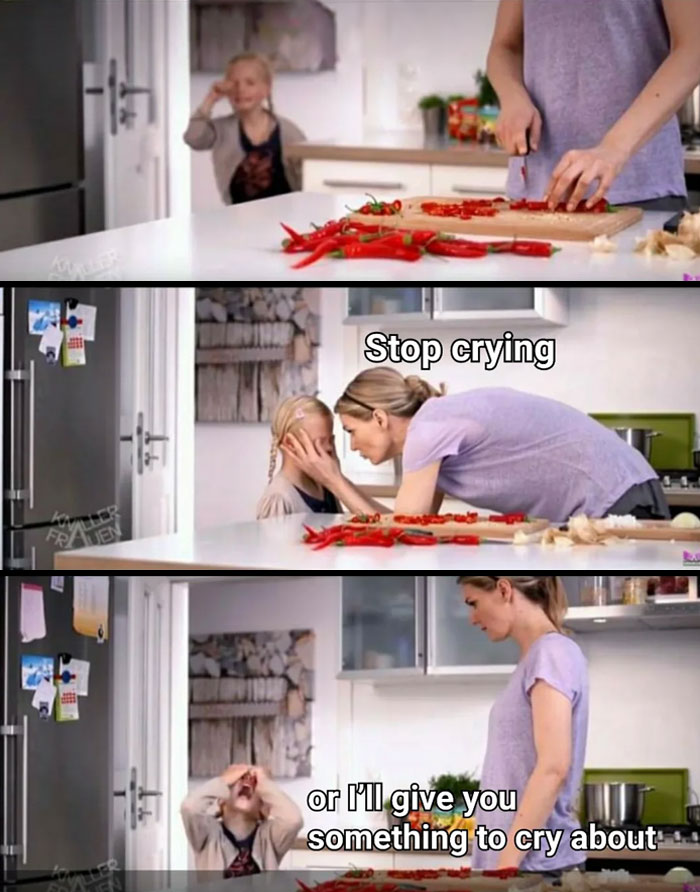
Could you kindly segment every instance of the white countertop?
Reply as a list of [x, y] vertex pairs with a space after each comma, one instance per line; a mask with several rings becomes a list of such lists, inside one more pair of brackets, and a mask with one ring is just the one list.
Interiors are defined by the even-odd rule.
[[651, 228], [660, 228], [672, 214], [668, 212], [645, 213], [643, 221], [614, 237], [619, 249], [616, 254], [593, 254], [588, 242], [558, 242], [564, 249], [551, 258], [534, 258], [494, 255], [470, 261], [427, 256], [415, 263], [375, 260], [351, 261], [325, 260], [297, 272], [290, 267], [299, 256], [285, 255], [279, 248], [284, 234], [278, 223], [282, 220], [297, 229], [308, 230], [312, 221], [319, 224], [347, 213], [346, 205], [354, 206], [363, 201], [363, 196], [304, 193], [291, 194], [188, 216], [162, 220], [0, 253], [0, 281], [94, 278], [99, 274], [80, 272], [102, 262], [111, 253], [115, 261], [106, 267], [106, 276], [124, 281], [235, 281], [245, 280], [294, 282], [371, 280], [416, 281], [480, 280], [501, 281], [682, 281], [684, 274], [700, 276], [700, 257], [692, 261], [676, 261], [663, 257], [646, 257], [632, 253], [636, 237]]
[[205, 569], [232, 570], [243, 569], [285, 571], [291, 570], [344, 572], [349, 571], [461, 571], [467, 568], [497, 567], [504, 572], [519, 570], [624, 570], [628, 572], [652, 570], [666, 571], [683, 568], [684, 543], [631, 541], [618, 546], [578, 546], [562, 549], [537, 545], [520, 546], [498, 543], [487, 543], [477, 547], [452, 545], [425, 547], [396, 546], [388, 549], [372, 547], [329, 548], [316, 552], [302, 542], [302, 522], [316, 528], [343, 521], [342, 516], [308, 514], [241, 523], [200, 531], [138, 540], [59, 553], [55, 557], [54, 569], [71, 570], [163, 569], [180, 571]]

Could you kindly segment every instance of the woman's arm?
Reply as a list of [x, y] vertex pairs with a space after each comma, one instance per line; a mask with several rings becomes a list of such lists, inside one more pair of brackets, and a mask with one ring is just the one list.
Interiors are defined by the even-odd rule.
[[603, 197], [628, 160], [675, 114], [690, 93], [700, 81], [700, 0], [662, 0], [671, 41], [670, 53], [631, 105], [610, 129], [597, 147], [567, 152], [556, 167], [547, 189], [548, 199], [553, 206], [563, 199], [572, 184], [576, 184], [569, 201], [571, 209], [583, 198], [591, 184], [599, 180], [598, 187], [586, 204], [590, 206]]
[[537, 756], [535, 767], [528, 781], [509, 832], [507, 845], [500, 854], [498, 867], [518, 867], [528, 852], [519, 851], [514, 844], [515, 833], [520, 830], [545, 829], [560, 790], [566, 779], [571, 765], [572, 753], [572, 708], [570, 699], [543, 680], [539, 680], [533, 686], [530, 693], [533, 717], [534, 739]]
[[497, 135], [499, 143], [510, 154], [525, 154], [527, 150], [526, 130], [530, 129], [530, 146], [534, 151], [538, 148], [542, 125], [541, 117], [523, 83], [523, 0], [500, 0], [495, 27], [487, 59], [487, 74], [498, 95], [501, 109], [497, 125]]
[[438, 494], [436, 487], [441, 461], [436, 461], [417, 471], [405, 472], [397, 495], [395, 509], [395, 514], [422, 514], [435, 513], [442, 501], [442, 494]]
[[353, 513], [390, 513], [390, 509], [373, 499], [366, 496], [348, 479], [342, 473], [337, 456], [329, 454], [323, 450], [311, 439], [306, 431], [300, 430], [297, 436], [289, 434], [284, 443], [279, 445], [279, 449], [287, 456], [304, 472], [331, 491]]

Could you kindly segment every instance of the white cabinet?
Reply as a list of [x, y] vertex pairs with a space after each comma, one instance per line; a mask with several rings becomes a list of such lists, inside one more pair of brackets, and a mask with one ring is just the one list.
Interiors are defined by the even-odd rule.
[[505, 194], [508, 169], [504, 167], [461, 165], [432, 165], [432, 171], [431, 194], [437, 196], [454, 196], [458, 198], [492, 196]]
[[431, 182], [430, 164], [325, 160], [304, 160], [303, 169], [303, 191], [331, 193], [335, 194], [356, 193], [370, 193], [379, 199], [393, 199], [399, 197], [425, 196], [430, 194]]
[[554, 288], [470, 286], [464, 287], [433, 288], [433, 320], [438, 321], [473, 323], [504, 323], [565, 325], [568, 321], [568, 290]]

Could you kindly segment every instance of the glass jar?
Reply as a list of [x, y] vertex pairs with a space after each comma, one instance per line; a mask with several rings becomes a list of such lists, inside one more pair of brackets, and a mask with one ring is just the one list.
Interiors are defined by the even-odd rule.
[[609, 601], [609, 597], [610, 581], [608, 576], [584, 576], [581, 591], [581, 604], [584, 606], [605, 606]]
[[647, 598], [647, 577], [626, 577], [623, 590], [623, 604], [628, 605], [641, 605], [645, 603]]

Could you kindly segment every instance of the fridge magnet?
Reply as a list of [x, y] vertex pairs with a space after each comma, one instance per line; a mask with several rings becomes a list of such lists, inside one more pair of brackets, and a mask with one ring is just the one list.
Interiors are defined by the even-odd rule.
[[61, 722], [78, 720], [79, 716], [77, 686], [74, 680], [64, 682], [60, 676], [56, 683], [57, 692], [56, 707], [56, 721]]
[[97, 311], [97, 307], [78, 303], [74, 309], [75, 315], [82, 320], [82, 334], [85, 341], [95, 341], [95, 327]]
[[39, 352], [44, 355], [48, 364], [57, 364], [59, 352], [64, 336], [63, 331], [58, 327], [54, 325], [50, 325], [43, 332], [39, 346]]
[[41, 720], [49, 720], [51, 716], [56, 695], [56, 688], [51, 680], [42, 679], [36, 691], [32, 700], [32, 707], [38, 710]]
[[61, 326], [64, 336], [62, 346], [62, 363], [64, 367], [84, 366], [86, 363], [86, 359], [82, 326], [82, 320], [74, 314], [69, 314], [65, 319], [61, 320]]
[[56, 592], [63, 593], [64, 589], [64, 576], [52, 576], [50, 586], [51, 590]]
[[42, 586], [23, 583], [21, 587], [20, 627], [22, 643], [26, 643], [44, 638], [46, 634], [43, 594]]
[[73, 626], [77, 633], [97, 639], [98, 643], [104, 642], [108, 637], [109, 585], [109, 576], [75, 576], [74, 583]]
[[[88, 696], [90, 662], [73, 658], [68, 654], [59, 654], [59, 670], [58, 674], [62, 679], [70, 681], [74, 677], [78, 696]], [[67, 680], [65, 677], [67, 673]]]
[[60, 302], [56, 301], [30, 300], [28, 308], [28, 330], [30, 334], [41, 335], [52, 325], [58, 327], [60, 322]]
[[51, 681], [54, 675], [54, 661], [51, 657], [36, 655], [29, 655], [23, 654], [21, 657], [21, 666], [22, 690], [36, 690], [44, 679]]

